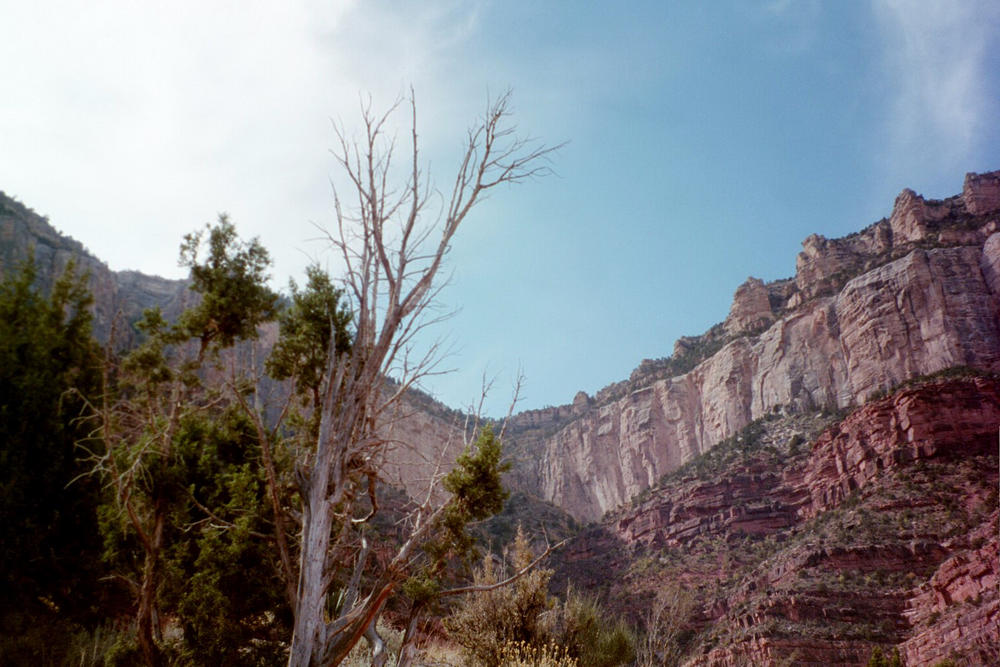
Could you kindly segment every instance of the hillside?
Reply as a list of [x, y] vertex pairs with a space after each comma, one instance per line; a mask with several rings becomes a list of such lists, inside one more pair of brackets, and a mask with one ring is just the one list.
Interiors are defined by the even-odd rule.
[[99, 340], [108, 341], [115, 318], [120, 317], [125, 320], [116, 327], [116, 336], [124, 337], [122, 344], [129, 344], [131, 332], [130, 325], [139, 319], [146, 308], [159, 306], [168, 317], [174, 317], [182, 311], [190, 297], [184, 281], [169, 280], [135, 271], [113, 271], [102, 261], [91, 254], [80, 242], [58, 232], [47, 219], [0, 190], [0, 277], [33, 254], [42, 288], [47, 289], [64, 270], [70, 261], [74, 262], [79, 273], [88, 275], [88, 286], [94, 297], [94, 333]]
[[[0, 278], [33, 254], [38, 270], [38, 280], [42, 289], [47, 291], [72, 260], [78, 273], [86, 275], [88, 286], [93, 296], [94, 335], [103, 344], [107, 342], [114, 326], [116, 344], [126, 347], [135, 341], [135, 333], [132, 327], [146, 308], [159, 306], [169, 321], [173, 320], [193, 299], [185, 281], [169, 280], [135, 271], [114, 271], [88, 251], [82, 243], [59, 232], [48, 220], [27, 206], [0, 191]], [[411, 390], [400, 407], [388, 436], [399, 442], [383, 471], [387, 481], [417, 497], [426, 492], [426, 484], [441, 461], [452, 462], [464, 447], [465, 415], [440, 403], [421, 391]], [[543, 522], [555, 531], [553, 535], [566, 535], [565, 525], [573, 521], [561, 511], [532, 493], [522, 491], [516, 496], [519, 507], [529, 507], [531, 516], [549, 517]], [[517, 520], [507, 515], [494, 521], [489, 530], [502, 534], [510, 533]], [[277, 327], [268, 323], [261, 332], [261, 342], [266, 349], [277, 339]], [[253, 352], [245, 346], [238, 346], [232, 353], [260, 362], [267, 354]], [[266, 391], [276, 396], [287, 390], [265, 379]]]
[[559, 557], [559, 580], [604, 591], [623, 611], [639, 612], [652, 606], [658, 592], [682, 589], [688, 602], [681, 609], [686, 665], [806, 664], [825, 665], [864, 665], [875, 647], [898, 647], [906, 665], [932, 665], [949, 658], [968, 665], [996, 664], [1000, 657], [1000, 594], [998, 574], [997, 428], [1000, 423], [1000, 378], [963, 371], [919, 381], [863, 406], [842, 419], [837, 413], [774, 411], [664, 479], [645, 495], [586, 531]]
[[[651, 487], [657, 480], [779, 406], [802, 410], [847, 408], [912, 377], [962, 365], [989, 371], [1000, 371], [1000, 233], [1000, 172], [966, 175], [962, 193], [944, 200], [926, 200], [909, 189], [899, 194], [890, 216], [840, 240], [808, 236], [798, 257], [796, 277], [767, 284], [753, 277], [737, 288], [728, 318], [703, 335], [678, 339], [671, 357], [643, 361], [628, 379], [600, 390], [593, 398], [580, 391], [569, 405], [514, 414], [508, 433], [508, 450], [516, 466], [509, 479], [520, 491], [559, 506], [579, 520], [593, 521]], [[0, 271], [25, 257], [33, 245], [43, 281], [51, 281], [72, 257], [88, 273], [95, 298], [95, 332], [105, 341], [117, 312], [132, 323], [147, 306], [159, 305], [169, 316], [180, 311], [189, 295], [181, 281], [170, 281], [134, 272], [112, 272], [79, 243], [60, 234], [34, 212], [0, 192]], [[437, 449], [429, 439], [460, 443], [461, 415], [416, 392], [409, 420], [398, 427], [415, 445], [400, 463], [403, 469]], [[391, 477], [409, 477], [394, 465]]]

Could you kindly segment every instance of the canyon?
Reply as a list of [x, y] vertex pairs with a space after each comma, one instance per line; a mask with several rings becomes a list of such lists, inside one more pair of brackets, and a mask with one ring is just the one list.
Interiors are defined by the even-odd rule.
[[147, 308], [159, 307], [168, 319], [173, 320], [193, 301], [185, 281], [171, 280], [134, 271], [113, 271], [102, 261], [91, 254], [80, 242], [57, 231], [45, 217], [39, 215], [22, 203], [0, 191], [0, 278], [32, 256], [37, 269], [39, 286], [46, 291], [71, 263], [78, 274], [87, 276], [87, 285], [93, 297], [93, 328], [96, 339], [106, 343], [114, 335], [118, 344], [127, 348], [134, 340], [132, 326]]
[[680, 587], [691, 600], [680, 622], [689, 631], [685, 665], [807, 664], [824, 665], [865, 665], [874, 648], [897, 649], [907, 665], [933, 665], [948, 658], [969, 665], [995, 664], [1000, 658], [1000, 579], [998, 575], [997, 439], [1000, 422], [1000, 376], [966, 371], [913, 382], [842, 417], [836, 414], [774, 411], [663, 480], [654, 490], [584, 531], [559, 558], [559, 580], [598, 587], [610, 579], [619, 585], [605, 591], [624, 610], [654, 604], [658, 592]]
[[805, 410], [854, 406], [911, 378], [959, 365], [990, 371], [1000, 371], [1000, 172], [967, 175], [962, 194], [940, 201], [926, 200], [908, 189], [899, 195], [890, 216], [843, 240], [811, 236], [803, 242], [795, 278], [767, 284], [753, 277], [737, 289], [728, 319], [702, 336], [680, 339], [669, 359], [643, 362], [627, 381], [606, 388], [593, 397], [581, 393], [568, 405], [515, 415], [510, 439], [530, 468], [519, 470], [518, 483], [584, 521], [593, 521], [647, 489], [660, 478], [777, 407]]
[[[558, 524], [577, 533], [553, 560], [555, 588], [571, 585], [604, 595], [617, 610], [637, 621], [671, 590], [688, 601], [678, 616], [686, 665], [804, 664], [865, 665], [874, 648], [898, 651], [907, 665], [1000, 664], [1000, 577], [998, 573], [1000, 374], [1000, 172], [966, 175], [961, 194], [935, 201], [904, 189], [887, 217], [843, 238], [806, 237], [792, 278], [769, 282], [752, 277], [737, 288], [727, 318], [705, 333], [676, 340], [670, 357], [643, 360], [629, 378], [591, 395], [579, 391], [568, 404], [514, 414], [505, 426], [505, 450], [513, 466], [506, 479], [517, 500], [517, 521]], [[22, 204], [0, 193], [0, 271], [34, 254], [43, 288], [72, 261], [89, 273], [97, 337], [129, 345], [132, 325], [145, 307], [158, 306], [171, 318], [192, 299], [185, 282], [112, 270]], [[394, 448], [383, 469], [385, 480], [418, 497], [428, 479], [463, 448], [466, 416], [414, 391], [392, 421]]]
[[[643, 361], [628, 379], [605, 388], [592, 397], [580, 391], [570, 404], [514, 414], [509, 423], [507, 445], [515, 466], [509, 477], [515, 488], [559, 507], [581, 521], [594, 521], [654, 485], [657, 480], [777, 407], [802, 410], [851, 407], [910, 378], [959, 365], [997, 372], [1000, 364], [1000, 172], [966, 175], [961, 194], [942, 200], [927, 200], [908, 189], [897, 197], [890, 216], [840, 240], [814, 235], [804, 239], [794, 278], [767, 283], [752, 277], [737, 289], [727, 319], [701, 336], [680, 338], [669, 358]], [[32, 246], [43, 284], [60, 274], [70, 260], [89, 275], [89, 287], [94, 295], [95, 335], [106, 342], [112, 331], [128, 345], [132, 325], [146, 307], [159, 306], [170, 319], [191, 301], [184, 281], [171, 281], [133, 271], [114, 272], [25, 206], [0, 192], [0, 240], [3, 267], [24, 259]], [[450, 453], [461, 448], [463, 416], [423, 396], [416, 396], [395, 427], [410, 444], [400, 450], [399, 462], [390, 461], [391, 477], [407, 486], [432, 468], [443, 446]], [[417, 463], [421, 474], [406, 474]]]

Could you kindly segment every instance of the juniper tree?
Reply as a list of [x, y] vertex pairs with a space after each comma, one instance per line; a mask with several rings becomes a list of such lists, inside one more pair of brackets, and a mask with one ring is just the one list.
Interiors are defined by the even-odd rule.
[[[90, 296], [84, 278], [76, 275], [71, 263], [46, 295], [37, 286], [38, 273], [32, 255], [23, 265], [0, 282], [0, 527], [0, 613], [5, 631], [15, 635], [30, 630], [26, 622], [51, 613], [60, 615], [60, 621], [83, 619], [95, 602], [100, 566], [100, 543], [96, 536], [97, 485], [78, 477], [86, 471], [78, 462], [77, 442], [92, 427], [82, 415], [85, 397], [94, 397], [99, 390], [100, 366], [99, 349], [91, 336]], [[26, 623], [22, 628], [14, 617], [23, 617]], [[50, 652], [57, 638], [48, 638]], [[18, 657], [7, 655], [8, 661], [19, 662]]]
[[105, 524], [110, 527], [119, 516], [120, 539], [134, 539], [140, 552], [138, 580], [131, 580], [135, 592], [138, 641], [146, 664], [159, 665], [157, 598], [163, 578], [163, 561], [172, 510], [186, 497], [186, 482], [178, 473], [177, 438], [183, 424], [218, 407], [224, 401], [215, 387], [205, 386], [206, 362], [216, 362], [219, 352], [239, 341], [257, 337], [257, 326], [273, 317], [277, 297], [266, 285], [269, 255], [256, 239], [246, 242], [240, 240], [231, 222], [223, 214], [216, 224], [186, 236], [181, 249], [181, 264], [190, 268], [191, 288], [199, 299], [173, 324], [168, 323], [158, 309], [147, 310], [137, 326], [146, 340], [118, 364], [109, 354], [104, 371], [103, 400], [94, 407], [100, 423], [97, 444], [93, 451], [95, 470], [107, 480], [113, 492], [115, 512]]

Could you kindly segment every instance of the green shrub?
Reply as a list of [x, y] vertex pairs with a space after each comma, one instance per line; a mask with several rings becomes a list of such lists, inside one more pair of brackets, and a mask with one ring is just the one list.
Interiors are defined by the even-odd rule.
[[867, 664], [870, 667], [903, 667], [903, 663], [898, 648], [893, 648], [891, 655], [887, 658], [880, 647], [875, 647]]
[[[469, 663], [489, 667], [501, 667], [501, 648], [507, 644], [522, 643], [535, 648], [549, 644], [551, 635], [544, 614], [553, 606], [546, 589], [553, 571], [537, 567], [509, 585], [468, 595], [461, 599], [453, 612], [443, 623], [451, 639], [461, 646]], [[505, 572], [493, 562], [491, 554], [486, 556], [482, 566], [474, 575], [475, 584], [485, 586], [494, 584], [531, 563], [535, 559], [524, 531], [519, 527], [512, 551], [512, 567], [510, 572]]]
[[[595, 600], [570, 590], [562, 604], [548, 595], [547, 590], [552, 571], [537, 567], [509, 585], [469, 595], [461, 600], [444, 624], [452, 640], [463, 647], [468, 664], [496, 667], [523, 665], [585, 665], [589, 667], [610, 667], [629, 664], [635, 659], [634, 637], [630, 629], [620, 620], [609, 621], [609, 613]], [[494, 584], [531, 563], [534, 558], [525, 533], [519, 528], [511, 553], [511, 566], [505, 573], [488, 555], [475, 577], [477, 585]]]
[[636, 658], [634, 635], [625, 623], [619, 619], [609, 621], [609, 613], [594, 599], [569, 589], [565, 603], [557, 610], [555, 637], [558, 644], [566, 647], [569, 655], [579, 660], [580, 664], [592, 667], [610, 667], [629, 664]]

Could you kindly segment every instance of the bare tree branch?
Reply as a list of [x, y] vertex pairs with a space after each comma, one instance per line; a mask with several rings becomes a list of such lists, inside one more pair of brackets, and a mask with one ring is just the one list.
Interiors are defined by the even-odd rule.
[[543, 553], [509, 577], [501, 581], [490, 584], [473, 585], [448, 589], [440, 592], [439, 597], [447, 597], [478, 592], [486, 592], [502, 588], [511, 584], [530, 572], [554, 551], [565, 545], [568, 540], [565, 539], [554, 545], [547, 545]]
[[[366, 478], [371, 505], [367, 515], [343, 524], [368, 521], [378, 510], [373, 488], [388, 448], [397, 442], [390, 430], [401, 400], [420, 379], [434, 373], [441, 349], [434, 343], [421, 354], [413, 350], [418, 334], [445, 317], [434, 312], [442, 285], [439, 275], [457, 230], [474, 206], [493, 188], [547, 173], [546, 161], [553, 149], [519, 138], [508, 123], [510, 92], [488, 102], [484, 118], [467, 134], [467, 142], [449, 198], [435, 217], [427, 208], [433, 188], [421, 169], [415, 93], [409, 93], [410, 148], [402, 187], [393, 186], [395, 140], [386, 134], [390, 119], [403, 103], [400, 98], [383, 115], [373, 113], [370, 99], [361, 101], [361, 131], [358, 139], [351, 139], [343, 128], [335, 124], [336, 144], [333, 154], [352, 192], [345, 200], [334, 186], [336, 231], [326, 237], [347, 268], [343, 280], [353, 314], [354, 340], [348, 353], [329, 353], [322, 389], [318, 435], [308, 452], [300, 452], [297, 468], [302, 498], [302, 536], [295, 622], [289, 665], [336, 664], [366, 632], [386, 601], [404, 579], [446, 506], [432, 491], [441, 478], [443, 459], [438, 460], [422, 501], [408, 516], [408, 533], [364, 596], [356, 594], [336, 621], [325, 621], [326, 595], [335, 578], [328, 569], [330, 551], [347, 536], [342, 532], [334, 539], [335, 521], [352, 516], [351, 506]], [[398, 382], [390, 386], [386, 379], [398, 374]], [[347, 200], [356, 202], [350, 210], [344, 206]]]

